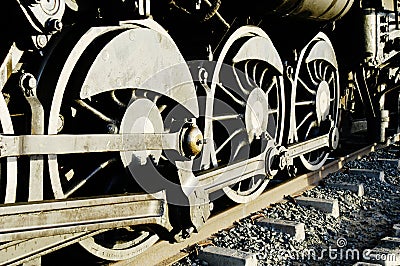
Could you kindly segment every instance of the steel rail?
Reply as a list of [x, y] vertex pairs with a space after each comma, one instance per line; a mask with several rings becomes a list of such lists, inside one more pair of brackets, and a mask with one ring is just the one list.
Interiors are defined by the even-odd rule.
[[235, 206], [223, 212], [211, 217], [201, 229], [199, 233], [193, 235], [188, 239], [183, 242], [171, 244], [165, 241], [161, 241], [139, 255], [133, 258], [127, 260], [109, 264], [113, 266], [154, 265], [169, 265], [188, 255], [183, 250], [188, 247], [205, 240], [212, 235], [220, 230], [230, 227], [236, 221], [273, 204], [284, 200], [284, 197], [288, 195], [295, 195], [317, 186], [322, 179], [329, 174], [342, 169], [345, 163], [351, 161], [358, 159], [369, 153], [400, 141], [400, 134], [389, 137], [385, 143], [373, 144], [367, 146], [348, 155], [341, 157], [330, 162], [325, 165], [319, 170], [298, 176], [279, 185], [265, 192], [252, 202]]

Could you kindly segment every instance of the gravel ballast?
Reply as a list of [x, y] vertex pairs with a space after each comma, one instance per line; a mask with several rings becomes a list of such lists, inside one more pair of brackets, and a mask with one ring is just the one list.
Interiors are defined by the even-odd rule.
[[[245, 218], [236, 223], [234, 227], [217, 233], [210, 239], [215, 246], [255, 253], [258, 260], [258, 265], [352, 265], [358, 261], [374, 262], [368, 255], [368, 251], [379, 244], [381, 239], [387, 236], [394, 236], [393, 225], [400, 223], [400, 171], [389, 162], [379, 160], [377, 158], [398, 159], [398, 146], [394, 146], [374, 152], [358, 160], [345, 164], [343, 170], [329, 175], [320, 186], [305, 192], [302, 196], [326, 199], [338, 199], [340, 209], [340, 215], [337, 219], [312, 207], [304, 207], [297, 204], [295, 198], [267, 207], [256, 214], [269, 218], [287, 220], [305, 223], [305, 240], [301, 241], [294, 240], [291, 236], [256, 224], [250, 217]], [[368, 169], [384, 171], [385, 177], [385, 182], [380, 181], [362, 174], [349, 174], [346, 169]], [[365, 192], [362, 197], [353, 192], [333, 185], [338, 183], [363, 184]], [[191, 255], [174, 265], [208, 265], [207, 262], [199, 260], [195, 255]]]

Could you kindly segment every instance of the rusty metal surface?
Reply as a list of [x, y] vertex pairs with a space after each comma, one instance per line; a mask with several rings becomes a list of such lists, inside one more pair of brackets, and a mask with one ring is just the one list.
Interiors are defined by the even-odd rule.
[[[254, 201], [236, 206], [226, 211], [214, 216], [209, 219], [199, 233], [193, 235], [184, 242], [172, 244], [164, 241], [158, 243], [148, 250], [136, 257], [128, 260], [110, 264], [114, 266], [153, 265], [169, 265], [182, 256], [180, 253], [183, 249], [209, 237], [220, 230], [231, 226], [237, 220], [277, 202], [282, 201], [284, 196], [297, 194], [310, 188], [317, 185], [324, 177], [330, 173], [340, 170], [346, 162], [361, 158], [362, 156], [378, 149], [399, 141], [399, 134], [393, 137], [388, 139], [386, 143], [370, 145], [353, 153], [335, 160], [327, 164], [317, 171], [299, 176], [276, 187], [264, 193]], [[177, 257], [174, 259], [170, 258]]]

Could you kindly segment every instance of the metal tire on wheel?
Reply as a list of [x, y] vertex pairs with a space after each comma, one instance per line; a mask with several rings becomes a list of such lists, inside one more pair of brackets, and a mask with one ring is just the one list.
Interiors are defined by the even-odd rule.
[[[6, 177], [4, 189], [0, 190], [5, 194], [1, 196], [5, 203], [13, 203], [16, 201], [17, 187], [17, 157], [7, 157], [0, 160], [2, 165], [1, 170], [1, 175], [3, 178], [3, 173]], [[13, 125], [9, 111], [3, 93], [0, 97], [0, 114], [1, 132], [4, 134], [14, 134], [14, 130]]]

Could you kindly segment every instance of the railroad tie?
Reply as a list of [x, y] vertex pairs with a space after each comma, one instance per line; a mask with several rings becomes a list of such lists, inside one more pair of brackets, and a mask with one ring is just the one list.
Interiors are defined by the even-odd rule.
[[377, 161], [380, 162], [386, 163], [393, 167], [397, 169], [400, 169], [400, 160], [398, 159], [390, 159], [382, 158], [378, 158]]
[[385, 182], [385, 178], [384, 171], [373, 170], [367, 169], [349, 169], [349, 174], [358, 175], [363, 175], [367, 177], [374, 178], [375, 178], [382, 182]]
[[294, 238], [295, 240], [300, 241], [305, 240], [305, 227], [304, 223], [297, 222], [285, 220], [272, 219], [268, 218], [263, 218], [256, 221], [256, 224], [263, 227], [270, 228], [271, 228], [277, 231], [288, 234]]
[[228, 266], [226, 265], [235, 266], [257, 266], [258, 261], [255, 254], [227, 248], [223, 248], [214, 246], [206, 246], [200, 253], [198, 257], [203, 260], [214, 266]]
[[338, 200], [336, 199], [332, 200], [328, 199], [315, 198], [309, 197], [305, 197], [302, 196], [295, 198], [296, 201], [299, 205], [304, 206], [314, 207], [314, 208], [319, 210], [336, 218], [339, 217], [339, 207]]
[[364, 188], [364, 184], [360, 183], [361, 184], [342, 183], [331, 183], [326, 185], [329, 187], [335, 188], [339, 189], [344, 190], [347, 190], [353, 192], [359, 196], [360, 197], [364, 196], [365, 192]]

